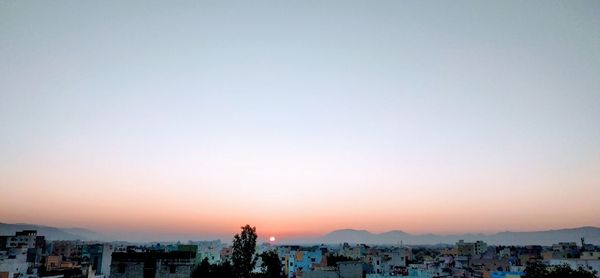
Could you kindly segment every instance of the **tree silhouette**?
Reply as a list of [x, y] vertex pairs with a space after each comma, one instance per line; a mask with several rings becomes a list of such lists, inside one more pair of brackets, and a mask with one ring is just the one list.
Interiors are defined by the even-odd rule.
[[200, 278], [211, 277], [211, 267], [212, 267], [208, 260], [208, 258], [204, 258], [199, 265], [195, 268], [194, 269], [192, 273], [192, 278]]
[[234, 274], [238, 277], [243, 278], [249, 277], [256, 263], [255, 251], [256, 247], [256, 241], [257, 237], [256, 228], [249, 225], [245, 225], [247, 226], [241, 227], [242, 231], [234, 236], [233, 243], [232, 261]]
[[536, 261], [532, 262], [528, 262], [526, 267], [525, 270], [526, 275], [522, 277], [529, 278], [538, 278], [547, 277], [549, 273], [547, 269], [545, 264], [540, 261]]
[[211, 275], [208, 277], [225, 278], [230, 278], [239, 277], [234, 273], [233, 268], [229, 261], [227, 260], [220, 264], [214, 265], [211, 268]]
[[285, 277], [280, 259], [276, 251], [272, 250], [262, 253], [260, 256], [262, 260], [261, 268], [262, 268], [262, 277], [269, 278], [281, 278]]
[[567, 265], [563, 265], [548, 267], [542, 262], [537, 261], [535, 262], [528, 263], [525, 272], [524, 278], [598, 278], [596, 271], [588, 271], [581, 267], [575, 270]]
[[570, 267], [571, 266], [565, 265], [561, 265], [559, 266], [554, 266], [547, 277], [550, 278], [560, 278], [564, 277], [571, 278], [597, 278], [596, 271], [592, 272], [586, 270], [580, 266], [579, 268], [575, 270]]

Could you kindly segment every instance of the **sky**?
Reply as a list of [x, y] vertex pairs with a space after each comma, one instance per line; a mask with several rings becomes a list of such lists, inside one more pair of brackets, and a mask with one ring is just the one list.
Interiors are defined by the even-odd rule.
[[230, 235], [247, 223], [257, 227], [259, 234], [286, 237], [321, 234], [340, 228], [446, 234], [473, 232], [521, 231], [600, 225], [600, 1], [117, 1], [28, 1], [0, 0], [0, 222], [88, 228], [107, 233], [191, 234], [209, 236]]

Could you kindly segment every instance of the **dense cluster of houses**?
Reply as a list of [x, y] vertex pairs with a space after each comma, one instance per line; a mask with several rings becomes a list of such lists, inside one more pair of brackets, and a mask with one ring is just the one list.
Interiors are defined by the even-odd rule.
[[[573, 268], [583, 267], [588, 270], [600, 272], [600, 247], [585, 243], [582, 238], [580, 245], [574, 242], [563, 242], [548, 246], [491, 246], [482, 241], [470, 242], [459, 241], [453, 246], [413, 246], [391, 245], [370, 246], [363, 244], [318, 245], [313, 246], [258, 244], [256, 254], [274, 250], [280, 258], [283, 273], [288, 277], [323, 278], [352, 277], [386, 277], [390, 276], [413, 277], [486, 277], [494, 278], [521, 277], [528, 262], [541, 261], [550, 267], [565, 264]], [[125, 242], [48, 241], [34, 230], [19, 231], [12, 235], [0, 236], [0, 278], [36, 278], [40, 277], [111, 278], [190, 278], [195, 267], [204, 259], [214, 265], [231, 259], [232, 247], [219, 241], [191, 241], [187, 243], [157, 243], [141, 245], [131, 245]], [[256, 265], [255, 271], [260, 271], [260, 259]]]

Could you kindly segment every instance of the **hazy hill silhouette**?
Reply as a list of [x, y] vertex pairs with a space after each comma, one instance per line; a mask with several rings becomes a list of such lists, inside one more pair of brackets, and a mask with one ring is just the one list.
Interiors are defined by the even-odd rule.
[[29, 230], [37, 230], [39, 235], [45, 236], [48, 240], [99, 240], [103, 238], [100, 234], [90, 230], [82, 228], [60, 228], [41, 225], [21, 223], [11, 224], [4, 223], [0, 223], [0, 235], [13, 235], [16, 231]]
[[[373, 233], [366, 230], [344, 229], [336, 230], [319, 237], [301, 237], [282, 239], [276, 243], [281, 244], [337, 244], [346, 242], [355, 244], [362, 243], [374, 245], [381, 244], [429, 245], [442, 244], [453, 244], [460, 240], [471, 241], [482, 240], [493, 245], [551, 245], [558, 242], [580, 242], [581, 237], [585, 238], [586, 243], [600, 245], [600, 228], [587, 226], [583, 227], [525, 232], [512, 232], [508, 231], [491, 234], [471, 233], [452, 235], [420, 234], [412, 234], [397, 230], [380, 233]], [[22, 230], [37, 230], [39, 234], [50, 240], [122, 240], [119, 235], [101, 234], [91, 230], [82, 228], [60, 228], [41, 225], [20, 223], [12, 224], [0, 223], [0, 235], [10, 235]], [[139, 239], [127, 238], [131, 241], [160, 241], [160, 238], [153, 238], [150, 233]], [[194, 235], [179, 235], [179, 238], [170, 238], [170, 240], [199, 240]]]
[[491, 234], [474, 233], [468, 234], [446, 235], [424, 234], [411, 234], [401, 231], [391, 231], [383, 233], [374, 233], [364, 230], [345, 229], [333, 231], [323, 236], [315, 238], [300, 238], [294, 239], [294, 241], [306, 243], [320, 243], [333, 244], [346, 242], [351, 243], [380, 244], [398, 244], [402, 242], [404, 244], [452, 244], [462, 239], [466, 241], [472, 241], [481, 240], [485, 241], [489, 244], [500, 245], [526, 245], [530, 244], [549, 245], [559, 242], [575, 242], [579, 243], [581, 236], [585, 238], [586, 243], [600, 244], [600, 227], [585, 227], [551, 230], [523, 232], [512, 232], [508, 231]]

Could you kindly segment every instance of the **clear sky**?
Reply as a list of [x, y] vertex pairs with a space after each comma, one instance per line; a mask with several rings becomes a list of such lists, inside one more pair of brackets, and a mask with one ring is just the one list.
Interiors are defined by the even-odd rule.
[[356, 228], [379, 232], [394, 229], [415, 233], [491, 232], [600, 225], [600, 1], [110, 1], [0, 1], [0, 222], [22, 222], [61, 226], [79, 226], [107, 232], [145, 231], [158, 233], [231, 234], [247, 223], [258, 226], [259, 232], [281, 236], [315, 235], [339, 228]]

